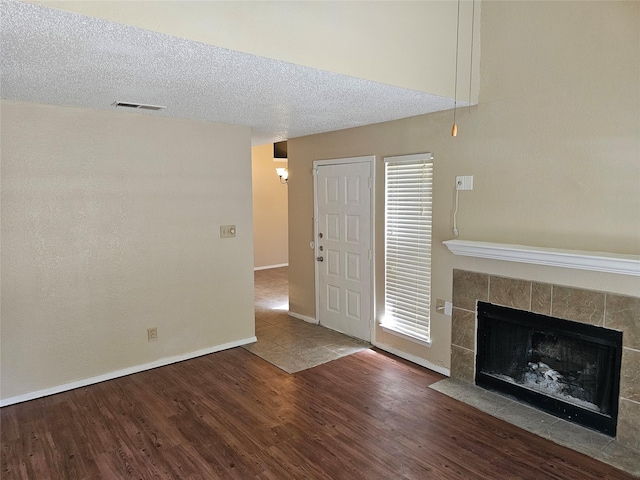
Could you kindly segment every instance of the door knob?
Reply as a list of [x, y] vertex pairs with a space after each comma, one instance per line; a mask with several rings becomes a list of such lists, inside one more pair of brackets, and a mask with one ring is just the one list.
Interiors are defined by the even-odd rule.
[[323, 260], [323, 256], [318, 256], [316, 260], [319, 262], [323, 262], [324, 258]]

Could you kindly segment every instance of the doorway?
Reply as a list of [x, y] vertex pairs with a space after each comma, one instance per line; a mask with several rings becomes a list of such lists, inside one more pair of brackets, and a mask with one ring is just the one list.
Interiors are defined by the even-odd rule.
[[372, 342], [373, 282], [373, 182], [375, 156], [318, 161], [314, 162], [314, 189], [315, 231], [316, 317], [320, 325], [368, 342]]

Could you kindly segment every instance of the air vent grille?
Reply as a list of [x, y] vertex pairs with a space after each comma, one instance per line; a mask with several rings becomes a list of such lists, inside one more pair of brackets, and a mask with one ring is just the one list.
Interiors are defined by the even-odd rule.
[[162, 106], [145, 104], [141, 104], [128, 102], [123, 102], [117, 101], [112, 104], [112, 106], [119, 107], [135, 109], [156, 111], [168, 108], [166, 106]]

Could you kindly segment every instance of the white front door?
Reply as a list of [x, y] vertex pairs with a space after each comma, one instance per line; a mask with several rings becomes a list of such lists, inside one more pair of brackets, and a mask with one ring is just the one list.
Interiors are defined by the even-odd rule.
[[316, 204], [316, 261], [318, 320], [320, 324], [329, 328], [366, 341], [371, 341], [372, 290], [372, 234], [371, 230], [372, 212], [371, 161], [324, 165], [316, 166], [315, 200]]

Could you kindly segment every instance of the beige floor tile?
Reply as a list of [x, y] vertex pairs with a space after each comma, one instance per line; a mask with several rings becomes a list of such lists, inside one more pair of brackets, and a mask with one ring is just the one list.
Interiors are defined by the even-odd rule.
[[555, 417], [533, 408], [516, 402], [511, 403], [495, 412], [495, 416], [531, 432], [546, 431], [550, 425], [558, 421], [557, 417]]
[[594, 456], [608, 444], [611, 442], [612, 438], [603, 434], [589, 430], [572, 423], [562, 420], [558, 420], [553, 426], [549, 439], [553, 441], [590, 456]]
[[612, 440], [595, 455], [595, 458], [606, 463], [623, 469], [639, 477], [640, 479], [640, 452], [639, 452], [617, 442]]
[[468, 385], [467, 389], [460, 392], [455, 398], [479, 409], [480, 410], [490, 414], [495, 414], [500, 410], [513, 404], [513, 401], [489, 391], [478, 387], [474, 385]]
[[280, 309], [287, 303], [288, 290], [286, 268], [264, 270], [255, 272], [255, 282], [256, 334], [258, 341], [243, 347], [290, 374], [369, 348], [369, 344], [317, 325], [290, 317], [285, 310]]

